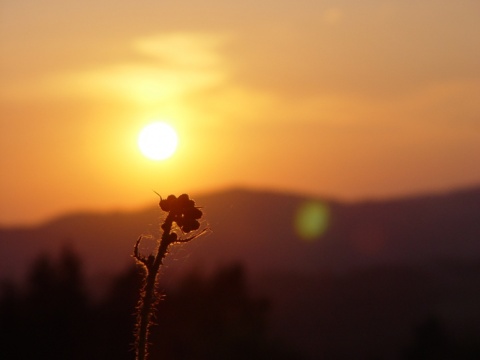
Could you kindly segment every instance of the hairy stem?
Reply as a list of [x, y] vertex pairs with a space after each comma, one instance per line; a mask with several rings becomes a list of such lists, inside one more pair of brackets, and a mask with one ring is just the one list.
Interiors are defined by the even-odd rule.
[[169, 214], [164, 223], [164, 231], [155, 257], [152, 263], [145, 262], [146, 276], [145, 281], [139, 306], [136, 348], [136, 360], [143, 360], [147, 359], [148, 351], [148, 345], [149, 329], [151, 324], [151, 320], [157, 300], [155, 292], [157, 275], [163, 260], [167, 253], [169, 244], [171, 244], [170, 235], [173, 220]]

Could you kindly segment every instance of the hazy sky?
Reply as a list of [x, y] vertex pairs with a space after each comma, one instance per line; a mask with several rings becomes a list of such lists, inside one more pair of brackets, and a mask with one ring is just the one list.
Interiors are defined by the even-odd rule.
[[[157, 202], [153, 189], [162, 194], [187, 192], [193, 195], [231, 186], [266, 188], [337, 197], [348, 200], [398, 196], [480, 184], [480, 0], [464, 0], [270, 1], [120, 1], [2, 0], [0, 7], [0, 167], [0, 224], [36, 222], [60, 213], [80, 209], [131, 209]], [[136, 137], [143, 126], [155, 119], [166, 120], [177, 129], [180, 143], [177, 153], [165, 162], [153, 162], [142, 157], [136, 145]]]

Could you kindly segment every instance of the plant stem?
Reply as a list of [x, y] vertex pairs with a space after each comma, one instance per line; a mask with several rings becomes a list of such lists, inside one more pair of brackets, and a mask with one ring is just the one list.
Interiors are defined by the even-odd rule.
[[136, 343], [136, 360], [146, 360], [148, 356], [148, 340], [150, 333], [149, 329], [152, 324], [152, 318], [159, 298], [156, 293], [156, 286], [159, 270], [171, 244], [178, 243], [186, 243], [202, 235], [208, 231], [208, 227], [202, 230], [189, 237], [180, 237], [175, 231], [171, 234], [174, 221], [182, 235], [190, 232], [198, 230], [200, 226], [199, 220], [202, 216], [202, 212], [189, 197], [187, 194], [183, 194], [178, 197], [171, 195], [164, 199], [160, 197], [160, 201], [159, 205], [162, 210], [169, 213], [161, 227], [163, 231], [159, 246], [155, 255], [151, 255], [147, 258], [139, 254], [139, 246], [142, 236], [139, 237], [134, 247], [134, 252], [133, 256], [137, 262], [145, 271], [144, 283], [140, 295], [140, 300], [137, 308]]
[[144, 263], [146, 271], [146, 276], [139, 307], [136, 349], [136, 360], [146, 360], [148, 353], [148, 345], [149, 330], [151, 323], [151, 319], [157, 299], [155, 292], [156, 284], [156, 279], [162, 262], [168, 251], [168, 246], [171, 244], [170, 235], [173, 219], [169, 214], [164, 223], [164, 231], [156, 255], [152, 264]]

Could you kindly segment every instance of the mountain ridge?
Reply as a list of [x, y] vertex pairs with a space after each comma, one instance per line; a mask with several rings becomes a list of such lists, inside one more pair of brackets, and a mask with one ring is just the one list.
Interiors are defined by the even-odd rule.
[[[298, 271], [302, 272], [343, 271], [353, 268], [373, 265], [420, 262], [443, 258], [459, 258], [480, 257], [480, 190], [480, 186], [437, 194], [391, 199], [386, 201], [372, 200], [350, 203], [345, 203], [330, 199], [324, 200], [303, 195], [237, 188], [229, 189], [195, 198], [197, 204], [203, 208], [205, 221], [203, 225], [212, 228], [212, 234], [181, 247], [180, 258], [188, 252], [189, 262], [202, 265], [232, 262], [242, 262], [254, 273], [265, 271]], [[158, 238], [161, 212], [157, 204], [136, 211], [86, 212], [65, 214], [37, 226], [21, 227], [0, 227], [0, 277], [9, 276], [23, 271], [39, 253], [49, 253], [63, 246], [71, 246], [83, 257], [89, 273], [117, 271], [128, 264], [134, 242], [141, 234]], [[303, 203], [319, 203], [328, 208], [329, 220], [324, 234], [308, 241], [302, 239], [295, 227], [295, 220]]]

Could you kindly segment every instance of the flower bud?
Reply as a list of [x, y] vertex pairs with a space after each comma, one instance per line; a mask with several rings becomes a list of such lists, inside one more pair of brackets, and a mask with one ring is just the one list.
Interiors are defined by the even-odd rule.
[[188, 202], [190, 201], [188, 194], [181, 194], [178, 198], [178, 202], [181, 207], [185, 207], [188, 206]]
[[167, 199], [161, 199], [159, 205], [162, 210], [167, 212], [171, 210], [170, 209], [169, 204]]
[[185, 221], [185, 224], [181, 228], [184, 233], [187, 233], [194, 230], [198, 230], [200, 226], [199, 222], [197, 220], [189, 219], [187, 220], [189, 221]]

